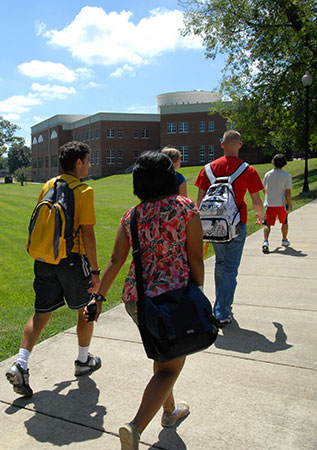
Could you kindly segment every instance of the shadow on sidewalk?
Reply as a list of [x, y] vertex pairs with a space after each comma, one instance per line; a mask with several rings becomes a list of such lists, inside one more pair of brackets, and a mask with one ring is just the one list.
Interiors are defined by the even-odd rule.
[[233, 351], [248, 354], [257, 351], [265, 353], [271, 353], [286, 350], [292, 347], [292, 345], [287, 344], [287, 336], [283, 329], [283, 325], [277, 322], [273, 322], [274, 327], [276, 328], [275, 341], [273, 342], [268, 339], [263, 335], [255, 331], [241, 328], [236, 320], [234, 318], [233, 323], [222, 329], [223, 335], [219, 334], [214, 345], [220, 349]]
[[290, 256], [300, 257], [304, 257], [309, 256], [305, 253], [301, 253], [303, 252], [301, 250], [297, 250], [291, 247], [283, 248], [285, 247], [278, 246], [280, 247], [276, 247], [273, 251], [269, 251], [268, 254], [276, 254]]
[[148, 450], [154, 450], [158, 448], [167, 450], [171, 449], [176, 450], [186, 450], [187, 448], [184, 442], [178, 434], [177, 431], [177, 427], [189, 416], [187, 416], [178, 422], [177, 426], [166, 428], [162, 428], [158, 436], [159, 440], [152, 445]]
[[[87, 376], [74, 380], [61, 382], [55, 385], [57, 388], [51, 391], [45, 390], [36, 393], [30, 398], [23, 397], [16, 399], [12, 405], [4, 411], [7, 414], [13, 414], [18, 413], [22, 408], [31, 411], [35, 410], [35, 414], [24, 423], [28, 434], [38, 441], [44, 443], [48, 442], [58, 446], [67, 445], [72, 443], [95, 439], [99, 438], [104, 433], [103, 424], [103, 419], [106, 414], [106, 408], [98, 404], [99, 392], [94, 381]], [[69, 390], [66, 394], [62, 394], [62, 390], [74, 384], [76, 388]]]

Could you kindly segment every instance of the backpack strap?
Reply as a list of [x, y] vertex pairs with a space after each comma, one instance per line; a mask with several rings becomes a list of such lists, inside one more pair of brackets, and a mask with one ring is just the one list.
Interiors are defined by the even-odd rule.
[[236, 170], [235, 172], [228, 177], [228, 181], [231, 185], [249, 166], [249, 164], [245, 162], [243, 162]]
[[213, 172], [211, 167], [211, 163], [207, 163], [204, 167], [205, 169], [205, 173], [211, 185], [215, 183], [216, 179], [216, 178]]

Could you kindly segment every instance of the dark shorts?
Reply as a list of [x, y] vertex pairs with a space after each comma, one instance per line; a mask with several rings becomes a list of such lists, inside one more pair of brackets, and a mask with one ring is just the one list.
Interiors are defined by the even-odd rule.
[[86, 256], [75, 253], [71, 253], [71, 255], [63, 260], [57, 265], [49, 264], [35, 260], [34, 269], [35, 276], [33, 284], [36, 296], [35, 301], [35, 312], [40, 313], [46, 313], [51, 312], [65, 305], [64, 298], [69, 308], [74, 309], [80, 309], [88, 304], [90, 296], [88, 290], [91, 285], [91, 273], [89, 263]]

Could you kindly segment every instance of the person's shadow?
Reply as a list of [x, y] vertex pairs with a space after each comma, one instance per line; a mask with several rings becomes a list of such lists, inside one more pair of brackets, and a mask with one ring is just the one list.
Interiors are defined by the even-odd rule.
[[273, 322], [273, 324], [276, 329], [275, 340], [271, 341], [261, 334], [255, 331], [241, 328], [235, 318], [230, 325], [222, 329], [223, 335], [219, 334], [214, 345], [220, 349], [233, 351], [241, 353], [249, 354], [255, 351], [258, 351], [266, 353], [271, 353], [286, 350], [293, 346], [287, 343], [287, 336], [283, 329], [283, 325], [277, 322]]
[[158, 441], [153, 444], [148, 450], [154, 450], [158, 448], [162, 449], [171, 450], [169, 449], [178, 450], [186, 450], [187, 448], [184, 442], [178, 434], [177, 432], [177, 428], [188, 416], [178, 421], [176, 426], [166, 428], [162, 428], [160, 432], [158, 437]]
[[272, 251], [267, 252], [270, 254], [276, 254], [288, 256], [302, 257], [306, 257], [308, 255], [299, 250], [297, 250], [290, 246], [285, 248], [280, 246], [278, 246]]
[[[48, 442], [57, 446], [68, 445], [74, 442], [79, 442], [98, 438], [104, 433], [103, 420], [106, 413], [106, 408], [98, 404], [99, 392], [94, 381], [89, 377], [79, 377], [77, 386], [77, 380], [68, 381], [64, 381], [57, 384], [55, 389], [51, 391], [47, 390], [37, 392], [30, 398], [18, 398], [14, 402], [5, 412], [10, 415], [16, 413], [22, 408], [32, 411], [35, 410], [35, 414], [24, 423], [28, 434], [38, 441], [43, 443]], [[61, 392], [74, 382], [75, 388], [68, 391], [65, 395]], [[55, 419], [53, 425], [52, 419]]]

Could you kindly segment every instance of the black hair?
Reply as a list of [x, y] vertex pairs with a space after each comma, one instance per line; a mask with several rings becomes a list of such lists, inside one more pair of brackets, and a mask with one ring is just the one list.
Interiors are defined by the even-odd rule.
[[86, 156], [86, 155], [90, 153], [90, 148], [87, 144], [80, 142], [76, 141], [72, 141], [67, 143], [60, 147], [59, 152], [59, 159], [61, 166], [64, 171], [70, 171], [74, 169], [76, 161], [80, 158], [83, 162]]
[[277, 168], [281, 168], [285, 166], [287, 163], [287, 162], [286, 158], [284, 154], [279, 153], [274, 156], [272, 160], [273, 165]]
[[178, 184], [177, 186], [175, 171], [171, 159], [165, 154], [158, 151], [146, 151], [140, 155], [135, 164], [133, 170], [133, 180], [134, 194], [144, 201], [151, 200], [163, 196], [173, 195], [178, 193]]

